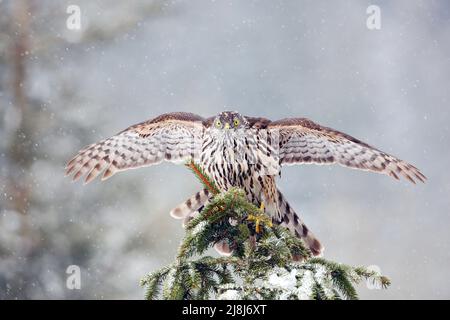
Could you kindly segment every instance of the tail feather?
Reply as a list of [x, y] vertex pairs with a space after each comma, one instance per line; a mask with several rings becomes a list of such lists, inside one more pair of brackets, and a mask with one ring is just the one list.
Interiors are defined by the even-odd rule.
[[[318, 240], [299, 217], [286, 200], [281, 192], [277, 189], [278, 193], [279, 214], [273, 218], [273, 222], [287, 227], [290, 231], [303, 240], [307, 246], [315, 256], [321, 255], [324, 249], [320, 242]], [[203, 189], [173, 209], [170, 213], [171, 216], [176, 219], [184, 219], [183, 225], [187, 224], [209, 201], [210, 195], [207, 189]], [[213, 246], [219, 254], [227, 256], [231, 255], [233, 251], [225, 241], [220, 241]]]
[[203, 189], [195, 194], [185, 201], [170, 211], [171, 216], [176, 219], [187, 219], [205, 205], [209, 198], [209, 192], [207, 189]]
[[214, 244], [214, 248], [220, 255], [225, 256], [231, 256], [233, 252], [228, 243], [225, 239]]
[[324, 248], [319, 241], [299, 217], [286, 200], [281, 192], [278, 189], [278, 199], [280, 211], [280, 215], [276, 218], [274, 218], [274, 223], [282, 225], [286, 227], [293, 233], [304, 241], [313, 254], [313, 255], [318, 256], [322, 255]]
[[207, 200], [203, 205], [196, 210], [189, 213], [184, 219], [182, 223], [183, 228], [185, 228], [190, 221], [198, 216], [203, 209], [209, 202], [209, 200]]
[[[209, 201], [209, 193], [207, 189], [203, 189], [192, 196], [188, 199], [171, 210], [170, 214], [173, 218], [178, 219], [183, 219], [183, 228], [189, 223], [189, 221], [196, 217], [199, 213]], [[217, 242], [214, 246], [215, 250], [221, 255], [226, 256], [230, 256], [233, 252], [226, 240]]]

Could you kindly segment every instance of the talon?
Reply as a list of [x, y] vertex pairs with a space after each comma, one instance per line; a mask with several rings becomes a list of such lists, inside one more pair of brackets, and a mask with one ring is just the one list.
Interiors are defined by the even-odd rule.
[[273, 227], [272, 222], [270, 218], [265, 214], [264, 209], [265, 211], [265, 206], [263, 202], [261, 202], [260, 208], [259, 208], [261, 212], [256, 214], [250, 214], [247, 218], [248, 221], [252, 221], [255, 222], [255, 229], [256, 233], [258, 233], [262, 232], [262, 225], [264, 224], [269, 227]]

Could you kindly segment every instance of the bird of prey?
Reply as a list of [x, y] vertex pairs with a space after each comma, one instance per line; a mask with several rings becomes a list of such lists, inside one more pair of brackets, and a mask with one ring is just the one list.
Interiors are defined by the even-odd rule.
[[[344, 133], [318, 124], [306, 118], [290, 118], [274, 121], [265, 118], [244, 116], [237, 112], [227, 111], [206, 119], [191, 113], [178, 112], [163, 114], [153, 119], [132, 126], [109, 138], [85, 147], [67, 164], [66, 173], [76, 180], [85, 175], [86, 184], [102, 173], [102, 181], [119, 171], [158, 164], [164, 161], [178, 163], [195, 160], [221, 191], [226, 191], [232, 187], [238, 187], [244, 190], [249, 201], [264, 208], [265, 212], [272, 218], [273, 223], [283, 225], [304, 241], [314, 255], [320, 255], [324, 249], [321, 244], [300, 218], [276, 186], [276, 179], [284, 165], [305, 164], [339, 164], [346, 167], [386, 174], [397, 179], [403, 177], [413, 183], [417, 181], [424, 182], [426, 178], [416, 167]], [[203, 189], [172, 210], [171, 215], [176, 218], [188, 219], [200, 211], [212, 196], [207, 189]], [[229, 254], [233, 249], [226, 243], [216, 243], [215, 248], [223, 254]]]

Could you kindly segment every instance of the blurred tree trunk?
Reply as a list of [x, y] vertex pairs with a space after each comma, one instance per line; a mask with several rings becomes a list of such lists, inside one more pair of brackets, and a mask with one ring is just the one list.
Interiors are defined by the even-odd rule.
[[[0, 125], [0, 219], [0, 270], [0, 299], [9, 299], [57, 297], [98, 297], [97, 282], [85, 282], [82, 292], [66, 290], [65, 273], [67, 266], [75, 263], [82, 266], [99, 268], [103, 263], [103, 254], [97, 255], [91, 241], [100, 241], [102, 237], [93, 226], [83, 224], [83, 216], [90, 216], [91, 211], [81, 211], [116, 198], [114, 193], [97, 192], [72, 206], [67, 207], [67, 200], [73, 200], [72, 188], [65, 188], [65, 183], [61, 183], [64, 173], [61, 167], [71, 154], [61, 154], [58, 149], [59, 143], [71, 144], [87, 135], [91, 136], [92, 124], [80, 118], [69, 116], [79, 110], [93, 114], [100, 114], [104, 107], [96, 106], [88, 110], [81, 107], [86, 99], [78, 93], [79, 84], [67, 81], [66, 71], [59, 58], [81, 59], [107, 50], [108, 43], [137, 26], [140, 21], [162, 12], [162, 1], [137, 1], [105, 0], [95, 1], [83, 0], [77, 1], [87, 16], [103, 11], [112, 17], [106, 24], [104, 19], [91, 19], [91, 24], [76, 35], [73, 42], [71, 31], [63, 30], [67, 4], [59, 1], [42, 1], [24, 0], [0, 1], [0, 94], [0, 116], [4, 116]], [[109, 292], [107, 288], [116, 288], [116, 282], [108, 284], [109, 276], [103, 282], [103, 292]], [[36, 84], [45, 91], [39, 93], [31, 90]], [[46, 173], [56, 169], [55, 178]], [[83, 48], [97, 48], [88, 54]], [[96, 131], [102, 125], [100, 120], [95, 125]], [[71, 214], [79, 217], [74, 224]], [[143, 242], [140, 246], [146, 249], [148, 244]], [[81, 146], [73, 144], [74, 151]], [[112, 270], [119, 267], [107, 265]], [[61, 239], [68, 239], [62, 246]], [[142, 196], [135, 193], [136, 200]], [[104, 277], [102, 273], [94, 277]]]
[[27, 57], [29, 53], [29, 39], [31, 8], [28, 0], [16, 0], [12, 6], [11, 23], [17, 32], [13, 33], [10, 51], [12, 65], [10, 73], [11, 79], [13, 107], [17, 109], [16, 113], [19, 119], [17, 128], [11, 138], [8, 153], [10, 166], [17, 170], [10, 170], [8, 185], [7, 189], [11, 200], [9, 204], [12, 210], [19, 213], [21, 217], [21, 234], [23, 238], [25, 253], [29, 251], [32, 247], [33, 242], [33, 233], [30, 227], [30, 219], [28, 211], [29, 207], [31, 193], [30, 180], [28, 174], [33, 158], [32, 152], [33, 148], [32, 136], [31, 119], [29, 104], [26, 89], [26, 71]]

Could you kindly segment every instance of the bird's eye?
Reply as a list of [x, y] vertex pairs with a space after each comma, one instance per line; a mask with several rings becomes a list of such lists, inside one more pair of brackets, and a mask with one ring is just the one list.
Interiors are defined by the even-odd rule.
[[220, 120], [217, 120], [216, 123], [216, 127], [219, 128], [223, 125], [222, 124]]
[[234, 125], [235, 127], [239, 126], [240, 123], [239, 119], [234, 119]]

